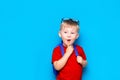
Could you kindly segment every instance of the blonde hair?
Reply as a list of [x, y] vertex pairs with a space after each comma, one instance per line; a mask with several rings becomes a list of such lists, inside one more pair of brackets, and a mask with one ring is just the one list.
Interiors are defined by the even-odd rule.
[[77, 22], [70, 20], [66, 20], [62, 22], [60, 26], [60, 30], [65, 27], [67, 26], [65, 25], [70, 25], [66, 27], [76, 27], [78, 33], [79, 31], [79, 24]]

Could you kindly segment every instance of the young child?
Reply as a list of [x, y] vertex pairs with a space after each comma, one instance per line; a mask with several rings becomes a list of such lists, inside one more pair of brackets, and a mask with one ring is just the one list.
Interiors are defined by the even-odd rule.
[[56, 80], [82, 80], [82, 68], [86, 66], [87, 62], [85, 54], [82, 48], [83, 47], [81, 47], [78, 45], [76, 45], [76, 49], [77, 49], [79, 55], [77, 56], [75, 55], [75, 51], [73, 46], [75, 41], [79, 36], [79, 21], [76, 21], [70, 18], [68, 19], [62, 19], [62, 20], [59, 33], [59, 38], [60, 36], [62, 40], [62, 44], [64, 49], [64, 54], [63, 56], [60, 48], [60, 46], [55, 47], [53, 51], [52, 58], [52, 63], [55, 69], [59, 72], [56, 78]]

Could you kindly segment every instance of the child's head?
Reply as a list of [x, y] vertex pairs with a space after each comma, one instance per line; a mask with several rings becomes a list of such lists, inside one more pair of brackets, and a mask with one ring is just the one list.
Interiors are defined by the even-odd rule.
[[66, 46], [73, 45], [73, 44], [75, 41], [79, 36], [78, 32], [79, 30], [79, 21], [76, 21], [70, 18], [71, 19], [67, 19], [63, 20], [62, 18], [62, 22], [60, 28], [59, 35], [62, 39], [64, 45]]

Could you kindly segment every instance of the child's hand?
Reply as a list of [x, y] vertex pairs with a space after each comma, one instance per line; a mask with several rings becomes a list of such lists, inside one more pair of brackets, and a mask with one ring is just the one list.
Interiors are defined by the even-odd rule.
[[77, 62], [81, 64], [83, 63], [83, 58], [81, 56], [77, 56]]
[[74, 49], [73, 46], [67, 46], [66, 53], [71, 55]]
[[84, 68], [87, 64], [87, 60], [84, 60], [81, 56], [77, 56], [77, 62], [80, 63]]

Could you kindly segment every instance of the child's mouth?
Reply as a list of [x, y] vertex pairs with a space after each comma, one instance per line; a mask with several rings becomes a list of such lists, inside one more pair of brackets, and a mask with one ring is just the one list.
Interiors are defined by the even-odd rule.
[[72, 40], [70, 39], [66, 40], [69, 42]]

